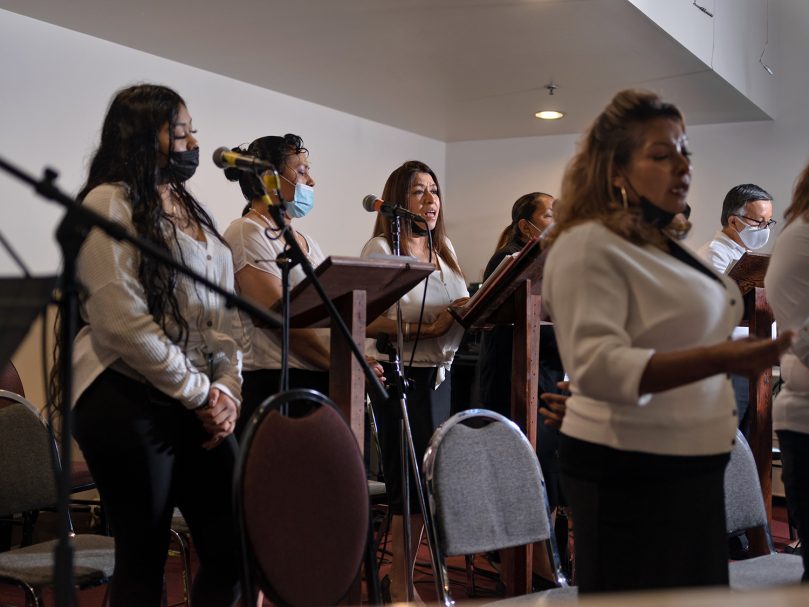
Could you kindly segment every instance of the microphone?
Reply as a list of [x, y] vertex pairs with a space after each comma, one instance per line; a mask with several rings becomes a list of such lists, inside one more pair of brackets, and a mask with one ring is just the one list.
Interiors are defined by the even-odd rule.
[[378, 212], [387, 217], [403, 217], [417, 222], [426, 223], [426, 219], [424, 217], [397, 205], [383, 201], [371, 193], [363, 198], [363, 208], [369, 212]]
[[216, 166], [223, 169], [234, 167], [241, 170], [262, 172], [268, 170], [275, 171], [274, 165], [268, 161], [262, 160], [254, 156], [246, 155], [231, 151], [228, 147], [220, 147], [213, 152], [213, 161]]

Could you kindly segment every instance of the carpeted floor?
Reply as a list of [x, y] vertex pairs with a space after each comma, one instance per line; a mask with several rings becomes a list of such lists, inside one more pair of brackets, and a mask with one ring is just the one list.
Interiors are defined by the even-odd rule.
[[[460, 557], [450, 559], [448, 563], [453, 595], [456, 600], [496, 596], [499, 591], [495, 567], [482, 554], [475, 557], [475, 565], [479, 572], [476, 576], [476, 595], [472, 597], [468, 586], [464, 560]], [[434, 601], [437, 595], [429, 561], [429, 552], [424, 542], [419, 551], [415, 577], [415, 582], [420, 595], [426, 602]], [[183, 602], [183, 591], [181, 578], [182, 566], [179, 558], [171, 556], [167, 559], [166, 579], [167, 605], [173, 605]], [[790, 543], [785, 505], [782, 498], [774, 498], [772, 535], [776, 550], [781, 551]], [[78, 593], [78, 607], [103, 607], [104, 586], [86, 590]], [[48, 539], [55, 526], [55, 516], [50, 513], [42, 513], [36, 527], [36, 541]], [[0, 586], [0, 604], [23, 605], [23, 593], [4, 586]], [[87, 530], [90, 526], [86, 516], [76, 515], [75, 520], [77, 531]], [[383, 557], [383, 563], [380, 569], [380, 576], [384, 576], [390, 567], [387, 557]], [[53, 593], [45, 592], [45, 605], [54, 605]], [[12, 541], [18, 541], [19, 532], [15, 530], [12, 536]], [[195, 559], [192, 566], [196, 566]]]

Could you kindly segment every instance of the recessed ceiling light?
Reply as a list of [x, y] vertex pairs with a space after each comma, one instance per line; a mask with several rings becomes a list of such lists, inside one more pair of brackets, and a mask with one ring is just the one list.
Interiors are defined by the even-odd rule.
[[538, 118], [545, 120], [556, 120], [564, 117], [565, 113], [555, 110], [544, 110], [536, 113], [535, 116]]

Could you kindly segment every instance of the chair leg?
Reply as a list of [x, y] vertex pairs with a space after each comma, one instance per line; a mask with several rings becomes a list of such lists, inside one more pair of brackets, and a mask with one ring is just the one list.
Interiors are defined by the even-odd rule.
[[476, 555], [465, 555], [465, 565], [468, 583], [469, 583], [468, 596], [471, 598], [476, 596], [476, 581], [475, 577], [474, 556]]
[[191, 560], [190, 547], [184, 534], [180, 533], [173, 529], [170, 529], [170, 533], [177, 543], [179, 556], [182, 562], [183, 604], [187, 607], [191, 607]]

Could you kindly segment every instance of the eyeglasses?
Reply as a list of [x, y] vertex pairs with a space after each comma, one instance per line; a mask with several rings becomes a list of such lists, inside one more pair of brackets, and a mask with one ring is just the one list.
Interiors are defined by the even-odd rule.
[[759, 220], [742, 215], [736, 214], [737, 217], [751, 221], [756, 225], [758, 229], [770, 228], [777, 223], [776, 220], [771, 219], [767, 221], [763, 220]]

